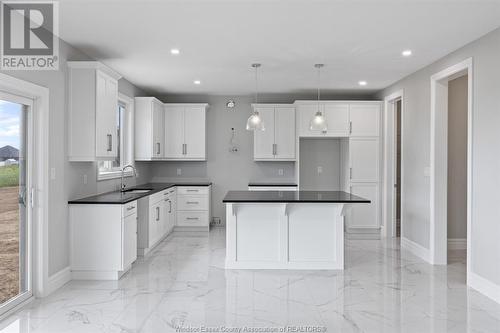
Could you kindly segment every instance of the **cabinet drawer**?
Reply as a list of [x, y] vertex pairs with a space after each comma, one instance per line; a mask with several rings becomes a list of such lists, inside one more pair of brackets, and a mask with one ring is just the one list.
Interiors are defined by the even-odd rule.
[[150, 205], [154, 204], [164, 199], [164, 196], [168, 195], [168, 189], [154, 194], [150, 196], [149, 201]]
[[177, 210], [200, 211], [207, 210], [208, 212], [208, 198], [207, 196], [185, 195], [180, 195], [177, 199]]
[[209, 225], [208, 216], [208, 212], [177, 212], [177, 225], [180, 226], [207, 226]]
[[180, 195], [204, 195], [208, 194], [209, 188], [208, 186], [200, 187], [190, 186], [187, 186], [183, 187], [177, 187], [177, 193]]
[[123, 214], [121, 214], [125, 217], [137, 213], [137, 201], [133, 201], [124, 205], [123, 206]]

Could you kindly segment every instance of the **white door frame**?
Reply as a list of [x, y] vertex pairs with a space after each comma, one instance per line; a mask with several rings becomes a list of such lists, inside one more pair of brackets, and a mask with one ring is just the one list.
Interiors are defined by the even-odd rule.
[[33, 292], [35, 297], [44, 297], [48, 292], [49, 273], [48, 260], [48, 237], [49, 173], [49, 89], [5, 74], [0, 73], [0, 89], [8, 93], [25, 97], [33, 100], [32, 116], [33, 154], [33, 172], [31, 185], [33, 188], [31, 202], [32, 200], [33, 250]]
[[[395, 205], [394, 186], [396, 179], [396, 174], [395, 170], [397, 161], [395, 149], [396, 143], [396, 139], [395, 135], [396, 127], [395, 121], [396, 117], [395, 108], [395, 102], [401, 99], [401, 148], [403, 144], [404, 130], [403, 132], [404, 107], [404, 91], [400, 90], [389, 95], [384, 98], [384, 125], [383, 151], [384, 156], [383, 177], [383, 204], [382, 213], [383, 229], [382, 236], [388, 238], [396, 237]], [[403, 238], [403, 199], [404, 195], [403, 186], [403, 149], [401, 149], [401, 236]]]
[[473, 59], [469, 58], [443, 70], [431, 76], [431, 122], [430, 127], [431, 131], [430, 164], [430, 260], [432, 264], [447, 265], [447, 167], [448, 157], [447, 152], [448, 144], [447, 140], [448, 128], [448, 81], [464, 75], [468, 75], [468, 97], [467, 116], [468, 120], [467, 139], [467, 278], [472, 267], [471, 258], [472, 190], [472, 166], [473, 90]]

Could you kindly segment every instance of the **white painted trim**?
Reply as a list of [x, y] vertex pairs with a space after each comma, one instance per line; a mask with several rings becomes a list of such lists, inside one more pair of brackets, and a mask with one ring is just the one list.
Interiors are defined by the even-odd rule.
[[426, 248], [415, 242], [408, 239], [404, 237], [401, 237], [401, 248], [404, 249], [408, 250], [410, 252], [414, 255], [420, 258], [426, 262], [430, 262], [430, 254], [429, 249]]
[[473, 167], [472, 163], [473, 113], [473, 61], [471, 57], [431, 76], [431, 121], [430, 128], [431, 132], [430, 163], [430, 263], [447, 265], [447, 214], [446, 210], [447, 184], [447, 154], [444, 154], [447, 150], [447, 107], [444, 113], [437, 111], [447, 105], [447, 82], [463, 73], [468, 73], [468, 113], [467, 174], [467, 276], [471, 275], [472, 259], [471, 229], [472, 219], [472, 171]]
[[96, 61], [68, 61], [66, 65], [70, 68], [81, 69], [94, 69], [99, 70], [105, 73], [110, 76], [117, 81], [122, 78], [122, 75], [117, 72], [116, 71], [100, 62]]
[[71, 268], [72, 267], [68, 266], [63, 269], [49, 277], [49, 280], [47, 286], [47, 294], [50, 294], [63, 286], [71, 280]]
[[471, 271], [468, 273], [467, 280], [467, 285], [474, 289], [478, 291], [482, 294], [490, 298], [494, 301], [500, 304], [500, 285], [494, 283], [490, 281]]
[[467, 239], [465, 238], [449, 238], [447, 241], [447, 246], [448, 250], [466, 250], [467, 248]]
[[32, 185], [35, 190], [35, 199], [33, 211], [33, 246], [34, 250], [33, 263], [33, 292], [36, 297], [42, 297], [48, 294], [47, 290], [48, 278], [48, 224], [49, 218], [48, 214], [49, 196], [49, 134], [50, 130], [49, 115], [49, 89], [24, 80], [18, 79], [8, 75], [0, 73], [0, 88], [8, 92], [31, 98], [34, 102], [32, 115], [35, 159]]
[[[401, 99], [401, 147], [403, 149], [404, 131], [404, 113], [405, 105], [404, 90], [399, 90], [389, 95], [384, 98], [383, 143], [383, 173], [382, 177], [383, 181], [382, 192], [382, 219], [384, 226], [382, 236], [388, 238], [396, 237], [396, 230], [394, 214], [395, 210], [394, 186], [395, 180], [395, 171], [394, 167], [396, 162], [395, 155], [395, 122], [394, 101]], [[401, 148], [401, 236], [403, 233], [403, 223], [404, 193], [403, 189], [404, 163], [403, 164], [404, 152]]]

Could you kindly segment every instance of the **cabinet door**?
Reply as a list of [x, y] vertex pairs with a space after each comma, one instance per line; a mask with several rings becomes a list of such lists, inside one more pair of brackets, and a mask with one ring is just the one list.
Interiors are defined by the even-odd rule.
[[184, 157], [183, 153], [184, 137], [184, 107], [172, 106], [166, 106], [165, 109], [165, 158], [179, 159]]
[[206, 112], [204, 107], [186, 107], [184, 113], [184, 134], [185, 132], [184, 142], [185, 146], [184, 151], [184, 158], [191, 159], [199, 159], [203, 160], [206, 159]]
[[163, 214], [161, 210], [161, 206], [159, 202], [150, 206], [149, 223], [149, 236], [148, 247], [150, 247], [154, 245], [159, 239], [159, 234], [161, 231], [161, 218]]
[[350, 104], [350, 119], [352, 128], [351, 129], [351, 136], [379, 136], [380, 118], [380, 103], [374, 104]]
[[342, 136], [349, 136], [349, 104], [324, 104], [324, 113], [327, 120], [327, 125], [328, 127], [326, 136], [333, 136], [337, 137]]
[[371, 138], [350, 138], [349, 143], [350, 176], [351, 182], [379, 182], [379, 140]]
[[323, 112], [324, 110], [324, 105], [319, 105], [319, 108], [317, 103], [311, 103], [313, 104], [298, 105], [297, 108], [298, 117], [297, 118], [299, 123], [298, 126], [299, 132], [299, 136], [304, 137], [318, 137], [325, 136], [326, 133], [322, 133], [321, 131], [314, 131], [310, 130], [310, 123], [315, 114], [319, 110]]
[[117, 90], [117, 82], [103, 73], [96, 71], [96, 119], [95, 127], [96, 143], [96, 157], [100, 159], [111, 159], [117, 156], [117, 147], [118, 143], [117, 138], [117, 126], [118, 122], [117, 111], [118, 107]]
[[152, 103], [152, 116], [153, 122], [152, 126], [153, 130], [153, 155], [152, 157], [156, 158], [160, 158], [164, 157], [165, 147], [165, 132], [164, 127], [165, 125], [163, 105], [155, 99]]
[[137, 259], [137, 216], [135, 213], [124, 218], [123, 225], [123, 243], [122, 247], [123, 251], [123, 265], [122, 269], [125, 269]]
[[369, 204], [356, 204], [352, 206], [347, 218], [347, 224], [348, 228], [380, 228], [379, 217], [379, 188], [378, 184], [367, 184], [352, 184], [350, 188], [350, 192], [355, 195], [362, 197], [371, 201]]
[[276, 146], [275, 151], [275, 158], [278, 159], [291, 160], [295, 159], [295, 147], [296, 143], [295, 130], [295, 108], [275, 108], [275, 142]]
[[254, 133], [254, 160], [265, 159], [263, 160], [276, 158], [274, 154], [275, 134], [275, 123], [274, 108], [256, 108], [256, 111], [258, 111], [264, 123], [265, 129], [264, 131], [258, 130], [253, 131]]

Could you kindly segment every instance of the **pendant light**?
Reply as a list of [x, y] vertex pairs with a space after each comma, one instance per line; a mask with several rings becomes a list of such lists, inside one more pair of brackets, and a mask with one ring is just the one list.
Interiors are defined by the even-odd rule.
[[[265, 129], [264, 123], [258, 111], [257, 111], [255, 107], [254, 109], [247, 121], [246, 128], [246, 130], [252, 131], [259, 130], [264, 131]], [[262, 65], [258, 63], [255, 63], [251, 65], [255, 70], [255, 104], [258, 104], [258, 69]]]
[[316, 64], [313, 66], [317, 69], [318, 77], [317, 100], [318, 101], [317, 106], [317, 110], [310, 122], [310, 130], [313, 131], [320, 131], [324, 132], [327, 131], [327, 122], [325, 117], [321, 111], [320, 108], [320, 82], [321, 84], [320, 77], [320, 72], [322, 67], [324, 67], [324, 64]]

